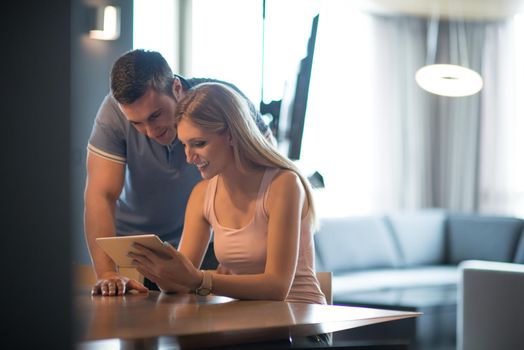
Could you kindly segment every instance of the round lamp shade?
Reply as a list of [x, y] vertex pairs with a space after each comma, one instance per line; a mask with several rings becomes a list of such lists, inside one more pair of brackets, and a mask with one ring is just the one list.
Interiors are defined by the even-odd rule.
[[482, 77], [476, 72], [470, 69], [458, 65], [442, 64], [435, 64], [422, 67], [416, 72], [415, 79], [419, 86], [425, 90], [438, 95], [456, 97], [473, 95], [482, 89], [483, 85]]

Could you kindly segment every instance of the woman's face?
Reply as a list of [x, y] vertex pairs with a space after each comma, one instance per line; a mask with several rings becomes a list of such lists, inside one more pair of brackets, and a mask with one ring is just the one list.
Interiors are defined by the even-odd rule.
[[222, 135], [205, 131], [186, 118], [182, 118], [178, 125], [178, 138], [184, 145], [187, 163], [196, 165], [204, 179], [209, 179], [223, 172], [229, 167], [234, 165], [234, 156], [228, 132]]

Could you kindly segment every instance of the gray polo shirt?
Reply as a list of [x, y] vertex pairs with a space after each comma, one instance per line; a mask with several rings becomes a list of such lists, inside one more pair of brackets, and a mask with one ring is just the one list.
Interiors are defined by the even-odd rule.
[[[103, 101], [98, 111], [88, 144], [88, 151], [110, 160], [125, 164], [125, 183], [121, 194], [116, 204], [116, 235], [127, 235], [145, 233], [154, 233], [159, 235], [161, 239], [166, 240], [174, 244], [179, 242], [184, 221], [185, 210], [188, 199], [193, 188], [201, 179], [199, 172], [195, 166], [187, 164], [183, 147], [177, 138], [172, 144], [167, 146], [159, 144], [140, 133], [132, 126], [121, 111], [112, 95], [108, 94]], [[181, 79], [186, 89], [205, 81], [213, 81], [208, 79]], [[264, 134], [268, 129], [261, 119], [259, 113], [255, 113], [257, 123]]]

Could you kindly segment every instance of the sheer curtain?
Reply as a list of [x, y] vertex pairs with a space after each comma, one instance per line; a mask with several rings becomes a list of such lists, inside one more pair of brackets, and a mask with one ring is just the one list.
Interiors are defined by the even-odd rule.
[[409, 17], [373, 17], [374, 59], [375, 74], [373, 80], [376, 94], [374, 111], [378, 127], [375, 134], [370, 136], [376, 138], [380, 149], [378, 162], [381, 175], [376, 184], [379, 191], [376, 197], [377, 210], [382, 211], [417, 208], [431, 206], [434, 200], [432, 185], [434, 177], [434, 165], [433, 160], [436, 153], [433, 140], [435, 131], [435, 114], [437, 110], [433, 100], [416, 85], [414, 78], [416, 70], [426, 62], [425, 29], [425, 21]]
[[[375, 44], [374, 79], [374, 115], [378, 126], [374, 133], [380, 152], [377, 160], [379, 173], [386, 175], [377, 178], [375, 185], [380, 190], [376, 199], [376, 211], [402, 210], [429, 207], [438, 207], [459, 211], [472, 211], [476, 209], [477, 192], [480, 95], [458, 98], [444, 97], [431, 94], [421, 89], [416, 83], [414, 77], [417, 70], [426, 64], [428, 19], [409, 17], [382, 17], [374, 16], [372, 37]], [[484, 26], [476, 23], [465, 23], [469, 61], [469, 67], [479, 71], [484, 38]], [[449, 63], [449, 47], [447, 43], [449, 23], [444, 21], [439, 28], [438, 52], [441, 59], [431, 63]]]
[[524, 217], [524, 43], [524, 23], [522, 14], [508, 21], [497, 23], [492, 23], [487, 26], [486, 33], [485, 61], [483, 69], [486, 83], [483, 93], [481, 120], [482, 126], [480, 154], [479, 210], [483, 212], [511, 214], [517, 216]]
[[[414, 77], [416, 70], [426, 63], [426, 31], [429, 20], [415, 17], [379, 16], [362, 13], [343, 2], [332, 1], [322, 9], [313, 68], [301, 164], [307, 172], [318, 171], [324, 176], [326, 188], [317, 191], [320, 216], [358, 215], [430, 207], [438, 207], [459, 212], [495, 212], [522, 215], [522, 186], [524, 154], [522, 123], [522, 84], [518, 93], [518, 75], [523, 73], [516, 61], [514, 36], [507, 35], [507, 31], [515, 31], [512, 21], [496, 23], [466, 22], [465, 27], [470, 68], [480, 71], [485, 78], [485, 87], [481, 93], [467, 97], [456, 98], [437, 96], [426, 92], [417, 86]], [[447, 34], [446, 22], [441, 25], [442, 36]], [[443, 54], [447, 49], [442, 40], [439, 49]]]
[[313, 68], [303, 149], [302, 166], [311, 171], [316, 170], [323, 174], [326, 188], [317, 192], [320, 216], [364, 215], [403, 209], [436, 206], [436, 173], [438, 166], [437, 126], [438, 104], [435, 98], [424, 92], [416, 84], [414, 79], [415, 71], [426, 62], [425, 30], [427, 21], [415, 18], [374, 16], [360, 12], [342, 2], [331, 2], [321, 13], [315, 58]]
[[[435, 176], [433, 184], [434, 198], [431, 205], [457, 211], [478, 211], [478, 190], [479, 162], [481, 155], [479, 148], [480, 141], [480, 116], [482, 99], [491, 97], [482, 93], [464, 97], [442, 97], [430, 94], [429, 96], [437, 106], [437, 113], [432, 116], [435, 120], [436, 125], [435, 130], [436, 145], [435, 149], [434, 166]], [[463, 23], [467, 45], [468, 67], [482, 74], [483, 53], [485, 42], [485, 24], [480, 22], [468, 22]], [[449, 27], [448, 22], [443, 22], [443, 28], [444, 34]], [[441, 51], [450, 49], [444, 46]]]

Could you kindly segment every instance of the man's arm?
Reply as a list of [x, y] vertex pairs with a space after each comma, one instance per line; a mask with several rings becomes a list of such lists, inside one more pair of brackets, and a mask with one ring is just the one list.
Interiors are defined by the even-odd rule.
[[[87, 162], [87, 177], [84, 198], [84, 220], [85, 236], [98, 282], [93, 289], [93, 294], [113, 295], [124, 294], [128, 279], [120, 276], [114, 262], [101, 249], [95, 241], [97, 237], [115, 236], [115, 205], [123, 187], [125, 172], [125, 165], [117, 162], [106, 159], [88, 151]], [[140, 290], [145, 287], [132, 285], [128, 287], [135, 287]]]

